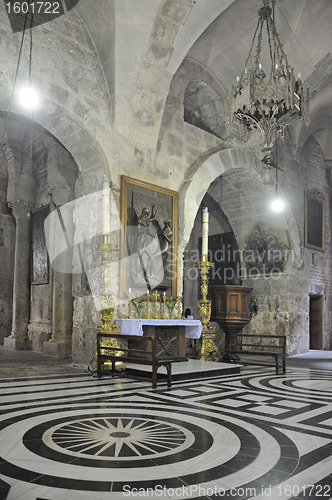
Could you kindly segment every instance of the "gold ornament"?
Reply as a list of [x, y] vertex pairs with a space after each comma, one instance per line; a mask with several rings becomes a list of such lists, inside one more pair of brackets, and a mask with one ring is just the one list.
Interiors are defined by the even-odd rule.
[[177, 298], [177, 319], [181, 319], [181, 298], [183, 297], [179, 296]]
[[148, 292], [146, 295], [146, 319], [150, 319], [152, 318], [150, 314], [150, 295]]
[[[102, 276], [104, 288], [103, 292], [99, 296], [99, 300], [102, 307], [101, 316], [101, 322], [98, 326], [98, 331], [103, 334], [120, 333], [120, 328], [112, 323], [114, 311], [114, 298], [111, 289], [111, 261], [112, 251], [116, 251], [117, 247], [111, 244], [109, 235], [103, 235], [103, 243], [100, 248], [100, 252], [102, 253], [103, 267]], [[124, 363], [119, 361], [120, 362], [116, 362], [116, 370], [124, 370], [126, 367]], [[107, 347], [118, 347], [115, 341], [111, 340], [107, 340]], [[122, 355], [119, 351], [117, 355]]]
[[155, 291], [154, 294], [153, 293], [155, 303], [154, 304], [154, 319], [157, 319], [158, 317], [158, 301], [159, 295], [157, 291]]
[[211, 360], [216, 357], [220, 356], [219, 350], [214, 341], [215, 335], [215, 327], [208, 327], [211, 315], [211, 301], [207, 299], [208, 287], [208, 273], [213, 264], [207, 260], [207, 256], [202, 254], [202, 259], [197, 264], [201, 274], [201, 291], [202, 299], [198, 303], [203, 328], [201, 338], [201, 346], [199, 356], [201, 360]]
[[166, 312], [166, 296], [167, 295], [163, 294], [162, 299], [163, 302], [162, 307], [162, 319], [167, 319]]

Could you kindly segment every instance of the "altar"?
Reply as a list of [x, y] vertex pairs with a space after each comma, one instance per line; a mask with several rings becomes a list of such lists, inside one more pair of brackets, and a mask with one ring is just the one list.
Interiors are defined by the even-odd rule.
[[203, 326], [199, 320], [184, 320], [178, 319], [174, 320], [162, 319], [116, 319], [116, 325], [120, 327], [120, 333], [125, 334], [142, 336], [146, 335], [155, 337], [157, 356], [159, 358], [171, 358], [186, 359], [186, 339], [196, 339], [200, 338]]

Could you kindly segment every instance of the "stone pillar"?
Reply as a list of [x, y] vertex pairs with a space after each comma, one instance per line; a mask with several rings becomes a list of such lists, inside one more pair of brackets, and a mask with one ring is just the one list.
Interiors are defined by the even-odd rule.
[[[72, 287], [72, 282], [73, 234], [74, 230], [73, 219], [73, 207], [66, 205], [66, 210], [57, 209], [58, 216], [60, 219], [60, 225], [63, 229], [64, 235], [68, 245], [67, 250], [60, 253], [53, 264], [53, 297], [52, 320], [52, 337], [50, 341], [43, 343], [43, 352], [48, 355], [63, 357], [70, 356], [72, 351], [72, 320], [73, 310]], [[56, 246], [58, 240], [55, 234], [54, 243]]]
[[12, 350], [24, 350], [29, 348], [27, 336], [27, 331], [29, 320], [30, 290], [30, 213], [28, 207], [20, 204], [14, 204], [13, 208], [13, 212], [16, 222], [15, 251], [14, 262], [13, 302], [12, 334], [4, 339], [4, 348]]

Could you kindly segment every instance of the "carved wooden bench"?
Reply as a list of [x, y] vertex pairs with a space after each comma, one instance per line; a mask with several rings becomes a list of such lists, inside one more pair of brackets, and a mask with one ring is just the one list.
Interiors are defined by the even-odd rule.
[[[176, 359], [168, 359], [158, 358], [156, 352], [156, 345], [154, 336], [141, 336], [125, 334], [111, 333], [97, 333], [97, 377], [99, 378], [104, 374], [115, 376], [122, 376], [128, 378], [132, 378], [140, 380], [146, 380], [146, 378], [129, 373], [125, 370], [116, 370], [116, 362], [119, 362], [149, 365], [152, 367], [152, 388], [156, 390], [157, 384], [157, 372], [159, 367], [165, 366], [167, 375], [167, 386], [171, 388], [171, 364]], [[106, 361], [111, 361], [111, 370], [107, 369], [103, 366]]]
[[[229, 340], [228, 346], [226, 350], [226, 354], [236, 354], [240, 356], [246, 355], [250, 355], [254, 357], [259, 356], [270, 356], [275, 359], [276, 373], [277, 375], [279, 371], [280, 360], [281, 361], [283, 373], [286, 373], [286, 336], [269, 334], [246, 334], [241, 333], [237, 334], [231, 334]], [[256, 364], [262, 366], [270, 366], [265, 363], [251, 360], [251, 362], [245, 364]]]

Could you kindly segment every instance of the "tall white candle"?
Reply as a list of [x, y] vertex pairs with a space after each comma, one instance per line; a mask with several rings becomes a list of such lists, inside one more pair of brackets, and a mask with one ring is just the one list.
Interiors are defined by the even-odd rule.
[[209, 215], [207, 207], [205, 207], [204, 209], [203, 207], [202, 222], [202, 256], [207, 256], [208, 254], [208, 237], [209, 219]]
[[106, 176], [104, 176], [104, 179], [102, 185], [102, 196], [103, 218], [103, 235], [110, 235], [111, 230], [110, 223], [110, 205], [109, 186], [110, 188], [109, 182]]

